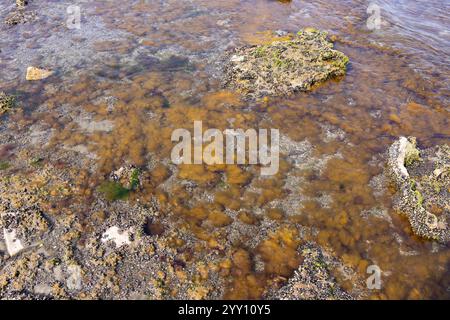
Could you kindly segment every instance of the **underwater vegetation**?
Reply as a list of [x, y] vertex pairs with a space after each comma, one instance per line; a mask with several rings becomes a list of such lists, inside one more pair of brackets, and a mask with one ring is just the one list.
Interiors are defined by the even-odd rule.
[[129, 181], [129, 187], [124, 187], [121, 182], [115, 181], [105, 181], [98, 187], [98, 191], [104, 194], [105, 198], [110, 201], [123, 200], [127, 198], [132, 191], [136, 190], [140, 183], [139, 178], [139, 169], [133, 169]]

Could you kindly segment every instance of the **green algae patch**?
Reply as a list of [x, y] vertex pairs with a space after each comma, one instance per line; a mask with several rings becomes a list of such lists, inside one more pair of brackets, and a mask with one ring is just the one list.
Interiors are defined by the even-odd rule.
[[139, 173], [140, 175], [139, 169], [133, 169], [132, 174], [131, 172], [130, 183], [130, 190], [134, 190], [138, 187], [140, 182], [139, 177]]
[[112, 174], [111, 179], [112, 177], [113, 181], [109, 180], [104, 182], [98, 187], [98, 191], [104, 194], [105, 198], [110, 201], [125, 200], [132, 192], [137, 190], [140, 184], [140, 180], [139, 177], [141, 172], [139, 169], [135, 168], [122, 167], [122, 168]]
[[276, 40], [269, 44], [242, 47], [236, 49], [229, 55], [225, 70], [225, 85], [251, 98], [256, 98], [264, 96], [281, 96], [303, 91], [310, 91], [315, 84], [321, 83], [331, 78], [344, 76], [349, 59], [345, 54], [334, 49], [334, 45], [328, 38], [327, 33], [311, 28], [306, 28], [295, 35], [291, 35], [290, 40]]
[[9, 168], [10, 166], [10, 164], [8, 162], [4, 161], [0, 161], [0, 171], [3, 170], [5, 170]]
[[98, 191], [104, 194], [105, 198], [110, 201], [123, 200], [127, 198], [130, 192], [130, 190], [122, 186], [120, 183], [111, 181], [106, 181], [99, 186]]

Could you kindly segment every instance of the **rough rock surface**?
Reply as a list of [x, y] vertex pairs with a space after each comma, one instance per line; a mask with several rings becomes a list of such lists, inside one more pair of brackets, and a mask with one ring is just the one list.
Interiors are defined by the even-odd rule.
[[[125, 201], [115, 201], [107, 202], [100, 199], [90, 204], [77, 203], [67, 206], [64, 200], [77, 192], [78, 187], [71, 182], [78, 171], [62, 174], [54, 166], [42, 164], [32, 173], [29, 166], [27, 175], [0, 175], [0, 299], [167, 299], [174, 295], [180, 299], [216, 299], [224, 294], [224, 282], [213, 274], [209, 275], [210, 266], [220, 263], [220, 257], [214, 249], [207, 253], [199, 263], [191, 263], [191, 253], [183, 251], [175, 245], [194, 241], [193, 236], [182, 234], [178, 227], [169, 224], [165, 217], [160, 216], [157, 201], [152, 206], [138, 204], [132, 205]], [[126, 166], [110, 175], [118, 179], [124, 178], [124, 183], [129, 181], [128, 174], [135, 178], [134, 170]], [[156, 221], [161, 224], [163, 231], [156, 234], [146, 232], [146, 227]], [[78, 212], [87, 206], [93, 210], [88, 223]], [[204, 273], [205, 279], [199, 277], [199, 271]], [[138, 182], [131, 181], [136, 189]]]
[[3, 92], [0, 92], [0, 115], [1, 115], [7, 112], [11, 109], [16, 105], [16, 100], [14, 96], [12, 96], [8, 95]]
[[285, 286], [275, 292], [269, 293], [267, 298], [271, 299], [290, 300], [333, 300], [337, 299], [342, 300], [348, 300], [356, 298], [346, 292], [337, 285], [336, 281], [330, 273], [330, 269], [336, 267], [333, 259], [326, 255], [320, 247], [314, 243], [307, 243], [300, 247], [299, 251], [304, 258], [303, 262]]
[[[77, 179], [80, 174], [78, 167], [68, 167], [62, 170], [60, 166], [48, 161], [48, 157], [41, 154], [44, 160], [30, 162], [30, 153], [20, 153], [24, 158], [1, 172], [0, 182], [0, 299], [217, 299], [223, 297], [228, 287], [227, 276], [232, 267], [231, 257], [222, 255], [232, 244], [244, 238], [248, 247], [255, 248], [264, 242], [274, 243], [271, 234], [277, 234], [281, 225], [273, 219], [263, 219], [259, 225], [240, 222], [235, 211], [228, 209], [226, 214], [237, 218], [228, 227], [229, 241], [221, 243], [210, 241], [204, 244], [207, 250], [192, 250], [199, 240], [183, 226], [174, 222], [164, 209], [156, 196], [145, 199], [139, 196], [139, 190], [149, 177], [146, 173], [126, 164], [104, 177], [109, 187], [92, 189], [95, 197], [88, 201], [78, 195], [86, 191]], [[327, 271], [325, 265], [336, 267], [330, 257], [326, 257], [319, 276], [310, 281], [315, 285], [306, 293], [291, 298], [305, 299], [309, 297], [340, 298], [341, 292]], [[320, 265], [322, 253], [310, 258], [320, 247], [310, 252], [303, 246], [299, 255], [305, 257], [306, 264], [298, 270], [306, 270], [308, 277], [313, 277], [312, 262], [316, 261]], [[286, 148], [292, 152], [293, 160], [299, 160], [309, 147], [302, 144]], [[256, 272], [263, 272], [268, 264], [256, 254], [253, 261]], [[190, 197], [204, 197], [204, 191], [191, 185]], [[164, 183], [163, 189], [172, 193], [173, 181], [174, 176]], [[299, 234], [302, 238], [309, 231], [299, 226]], [[277, 287], [272, 290], [274, 297], [279, 284], [278, 280], [269, 285]], [[206, 230], [213, 230], [214, 226], [204, 223]], [[290, 298], [279, 294], [277, 298]], [[121, 198], [122, 192], [129, 196]], [[281, 277], [283, 282], [288, 279]]]
[[389, 174], [395, 182], [399, 190], [395, 203], [396, 209], [405, 214], [409, 220], [413, 231], [417, 235], [429, 239], [436, 240], [442, 243], [448, 243], [450, 239], [449, 219], [450, 215], [450, 148], [447, 144], [424, 150], [417, 150], [415, 138], [408, 138], [402, 137], [390, 147], [388, 163]]
[[348, 58], [342, 53], [333, 48], [333, 43], [328, 40], [327, 33], [308, 28], [295, 35], [291, 35], [269, 44], [243, 47], [235, 49], [229, 56], [225, 71], [226, 75], [225, 85], [240, 92], [248, 97], [253, 98], [264, 96], [278, 96], [290, 94], [300, 91], [310, 91], [312, 86], [331, 78], [345, 75]]

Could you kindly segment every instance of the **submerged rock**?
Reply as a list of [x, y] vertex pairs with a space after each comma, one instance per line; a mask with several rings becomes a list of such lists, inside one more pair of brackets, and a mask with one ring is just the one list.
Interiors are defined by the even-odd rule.
[[415, 138], [408, 138], [402, 137], [392, 145], [389, 150], [388, 169], [399, 190], [395, 203], [395, 208], [407, 216], [413, 231], [417, 235], [429, 239], [436, 240], [442, 243], [450, 242], [450, 231], [448, 223], [450, 216], [450, 148], [447, 144], [424, 150], [417, 150]]
[[7, 112], [16, 106], [16, 99], [14, 96], [8, 95], [3, 92], [0, 92], [0, 115], [1, 115]]
[[266, 298], [270, 299], [281, 300], [349, 300], [356, 298], [356, 297], [339, 287], [335, 279], [331, 274], [330, 269], [335, 267], [331, 258], [327, 256], [317, 244], [311, 242], [303, 245], [299, 249], [304, 259], [303, 263], [299, 267], [295, 272], [293, 277], [289, 279], [287, 284], [275, 292], [269, 292]]
[[346, 72], [346, 66], [349, 60], [344, 54], [334, 49], [333, 44], [327, 37], [327, 33], [316, 30], [312, 28], [307, 28], [296, 35], [292, 35], [269, 44], [243, 47], [235, 49], [229, 56], [225, 69], [226, 76], [225, 85], [238, 91], [251, 98], [266, 96], [278, 96], [291, 94], [295, 92], [311, 90], [312, 86], [333, 77], [343, 76]]
[[3, 237], [6, 245], [7, 251], [10, 256], [14, 256], [24, 249], [37, 243], [42, 239], [43, 235], [49, 231], [50, 225], [48, 221], [42, 212], [32, 206], [27, 207], [16, 211], [10, 211], [6, 210], [3, 201], [0, 201], [0, 225], [3, 229]]
[[127, 198], [130, 194], [132, 192], [139, 188], [140, 184], [140, 170], [132, 166], [125, 166], [111, 173], [109, 179], [104, 182], [99, 186], [98, 191], [103, 194], [106, 199], [110, 201], [123, 200]]
[[22, 8], [26, 6], [27, 4], [28, 6], [28, 1], [26, 0], [16, 0], [16, 6], [20, 8]]
[[24, 6], [20, 6], [18, 5], [16, 10], [12, 11], [5, 19], [5, 24], [10, 25], [15, 25], [22, 24], [34, 21], [37, 17], [37, 15], [35, 11], [29, 11], [25, 10]]
[[13, 256], [17, 254], [24, 249], [24, 247], [21, 240], [17, 237], [17, 233], [16, 229], [13, 229], [3, 228], [3, 235], [7, 251], [10, 256]]
[[42, 80], [47, 78], [53, 74], [53, 71], [51, 71], [34, 67], [31, 66], [27, 68], [26, 79], [27, 80], [31, 81], [38, 80]]

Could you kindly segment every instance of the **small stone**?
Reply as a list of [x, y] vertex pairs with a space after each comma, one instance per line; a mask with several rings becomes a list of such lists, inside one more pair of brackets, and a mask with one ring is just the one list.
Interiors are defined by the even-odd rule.
[[227, 20], [221, 20], [217, 21], [217, 25], [220, 26], [225, 26], [229, 25], [229, 19], [225, 19]]
[[245, 61], [245, 57], [243, 56], [233, 55], [230, 60], [232, 62], [241, 62]]
[[17, 238], [16, 234], [16, 230], [7, 230], [6, 228], [3, 230], [6, 246], [8, 253], [11, 257], [17, 254], [25, 248], [22, 244], [21, 240]]
[[276, 33], [275, 34], [280, 37], [284, 37], [284, 36], [288, 35], [288, 32], [282, 30], [278, 30], [274, 32]]
[[419, 152], [416, 148], [416, 142], [412, 138], [400, 137], [398, 141], [392, 145], [389, 151], [390, 155], [390, 159], [392, 164], [391, 166], [395, 176], [405, 178], [409, 178], [409, 174], [406, 167], [410, 165], [419, 158]]
[[106, 244], [110, 240], [114, 242], [117, 248], [118, 248], [124, 245], [128, 245], [131, 244], [130, 237], [131, 233], [132, 232], [128, 230], [124, 231], [120, 231], [120, 230], [117, 226], [113, 226], [108, 229], [103, 233], [101, 241]]
[[26, 80], [31, 81], [46, 79], [47, 78], [53, 74], [53, 71], [51, 71], [34, 67], [31, 66], [27, 68], [26, 79]]
[[34, 293], [39, 295], [43, 295], [47, 296], [51, 294], [52, 289], [49, 285], [43, 283], [35, 285], [34, 289]]
[[76, 265], [72, 265], [68, 266], [68, 271], [70, 275], [67, 280], [67, 286], [69, 290], [80, 290], [82, 287], [82, 271], [80, 266]]
[[[24, 246], [22, 242], [19, 238], [17, 234], [17, 229], [15, 228], [10, 228], [6, 227], [3, 223], [4, 226], [3, 231], [3, 236], [8, 254], [12, 257], [20, 252], [24, 249]], [[3, 221], [8, 220], [6, 219], [14, 218], [17, 214], [13, 212], [9, 212], [7, 213], [2, 213], [0, 217], [1, 217]]]

